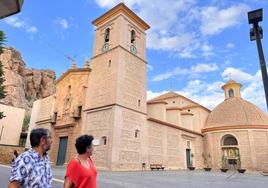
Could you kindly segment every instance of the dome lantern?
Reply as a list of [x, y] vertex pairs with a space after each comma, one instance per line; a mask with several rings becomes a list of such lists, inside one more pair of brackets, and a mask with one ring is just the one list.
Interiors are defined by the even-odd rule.
[[226, 84], [222, 86], [223, 91], [224, 89], [225, 96], [225, 100], [233, 97], [237, 97], [241, 98], [241, 94], [240, 89], [242, 86], [242, 84], [238, 83], [233, 80], [230, 79]]

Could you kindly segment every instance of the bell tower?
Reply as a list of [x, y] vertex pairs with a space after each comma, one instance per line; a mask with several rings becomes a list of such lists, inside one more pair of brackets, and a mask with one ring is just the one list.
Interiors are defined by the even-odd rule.
[[146, 49], [146, 35], [145, 30], [149, 29], [149, 25], [148, 25], [140, 18], [126, 6], [122, 2], [115, 7], [110, 10], [98, 18], [93, 21], [92, 23], [96, 28], [95, 32], [94, 49], [93, 57], [113, 49], [117, 47], [121, 47], [125, 49], [145, 61], [146, 59], [145, 55]]
[[99, 169], [116, 170], [140, 169], [141, 163], [146, 162], [146, 150], [145, 143], [142, 143], [140, 138], [144, 137], [147, 129], [146, 90], [146, 31], [150, 27], [122, 2], [116, 6], [92, 22], [95, 27], [94, 49], [91, 66], [92, 70], [89, 78], [86, 102], [86, 119], [84, 122], [84, 132], [92, 135], [96, 138], [101, 140], [101, 146], [96, 147], [94, 154], [94, 161]]

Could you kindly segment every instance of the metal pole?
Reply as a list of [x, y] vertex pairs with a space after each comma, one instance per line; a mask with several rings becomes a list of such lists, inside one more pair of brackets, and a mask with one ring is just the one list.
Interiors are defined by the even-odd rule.
[[258, 23], [256, 24], [254, 24], [254, 32], [256, 37], [256, 41], [259, 57], [260, 65], [262, 74], [263, 82], [265, 93], [267, 108], [268, 111], [268, 79], [266, 66], [265, 61], [265, 59], [262, 46], [260, 36]]

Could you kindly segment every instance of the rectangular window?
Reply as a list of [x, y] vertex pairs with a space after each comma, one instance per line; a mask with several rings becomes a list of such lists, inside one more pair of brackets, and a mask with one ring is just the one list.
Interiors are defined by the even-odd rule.
[[82, 113], [82, 106], [79, 106], [78, 109], [78, 117], [81, 117]]

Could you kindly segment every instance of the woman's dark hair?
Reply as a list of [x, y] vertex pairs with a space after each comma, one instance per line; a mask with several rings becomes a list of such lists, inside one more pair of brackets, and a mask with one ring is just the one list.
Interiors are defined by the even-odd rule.
[[14, 150], [13, 154], [16, 155], [17, 158], [19, 154], [18, 154], [17, 150]]
[[32, 147], [38, 147], [40, 143], [40, 139], [43, 137], [47, 138], [49, 133], [48, 134], [48, 130], [43, 128], [36, 128], [38, 129], [33, 129], [30, 134], [30, 142]]
[[94, 137], [90, 135], [83, 135], [79, 137], [76, 140], [75, 146], [77, 150], [78, 155], [79, 154], [83, 154], [86, 153], [87, 148], [92, 145], [92, 140], [93, 142]]
[[13, 154], [17, 157], [18, 157], [18, 154], [17, 150], [14, 150]]

